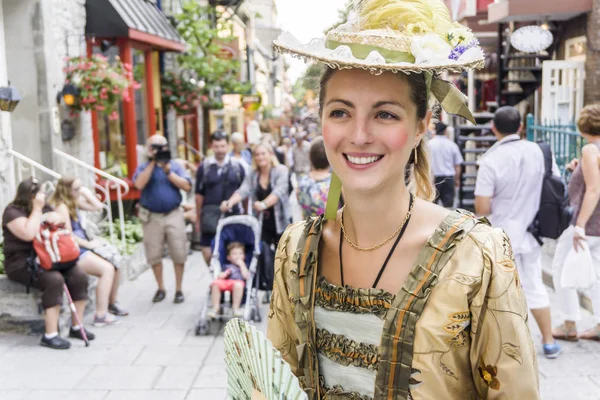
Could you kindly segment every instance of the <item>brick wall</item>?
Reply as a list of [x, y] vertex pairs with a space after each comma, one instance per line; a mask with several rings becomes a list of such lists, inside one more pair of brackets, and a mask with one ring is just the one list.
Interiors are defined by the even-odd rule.
[[594, 0], [592, 10], [587, 17], [587, 47], [586, 64], [585, 105], [600, 102], [600, 0]]

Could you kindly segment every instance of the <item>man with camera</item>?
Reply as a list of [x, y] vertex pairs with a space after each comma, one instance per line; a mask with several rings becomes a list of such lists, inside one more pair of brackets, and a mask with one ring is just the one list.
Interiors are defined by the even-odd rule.
[[[196, 191], [197, 231], [201, 233], [200, 243], [205, 261], [208, 265], [212, 256], [212, 242], [215, 236], [217, 224], [221, 216], [220, 206], [223, 201], [229, 198], [240, 186], [245, 178], [245, 169], [239, 161], [228, 154], [230, 149], [229, 138], [226, 132], [216, 131], [211, 136], [211, 148], [213, 156], [206, 158], [197, 171], [196, 180]], [[240, 214], [244, 211], [239, 204], [231, 210], [231, 214]]]
[[163, 280], [163, 266], [162, 262], [164, 246], [166, 241], [170, 255], [175, 267], [176, 284], [175, 303], [181, 303], [185, 300], [182, 291], [182, 282], [185, 264], [187, 257], [185, 223], [183, 212], [180, 208], [182, 198], [180, 190], [189, 191], [192, 185], [190, 176], [180, 164], [171, 160], [171, 156], [166, 138], [156, 133], [148, 139], [148, 153], [149, 161], [138, 166], [133, 178], [135, 187], [141, 191], [139, 217], [143, 225], [144, 243], [147, 261], [152, 267], [158, 286], [153, 302], [159, 302], [165, 299], [166, 293]]

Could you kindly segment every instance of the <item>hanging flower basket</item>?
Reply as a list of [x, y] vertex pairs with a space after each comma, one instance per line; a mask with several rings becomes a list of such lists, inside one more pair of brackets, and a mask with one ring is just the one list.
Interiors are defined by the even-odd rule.
[[203, 95], [202, 90], [195, 84], [186, 79], [182, 79], [170, 71], [162, 75], [161, 83], [162, 99], [165, 107], [169, 109], [175, 109], [178, 114], [183, 115], [191, 113], [195, 110], [194, 109], [204, 102], [205, 95]]
[[119, 119], [118, 108], [121, 101], [126, 102], [131, 101], [129, 94], [129, 88], [139, 89], [141, 85], [133, 79], [131, 64], [125, 64], [117, 57], [114, 63], [109, 63], [108, 59], [101, 55], [94, 55], [90, 58], [86, 57], [76, 57], [66, 58], [66, 65], [64, 69], [66, 76], [65, 84], [71, 84], [76, 86], [79, 92], [75, 102], [71, 107], [75, 110], [82, 111], [96, 111], [107, 114], [111, 120]]

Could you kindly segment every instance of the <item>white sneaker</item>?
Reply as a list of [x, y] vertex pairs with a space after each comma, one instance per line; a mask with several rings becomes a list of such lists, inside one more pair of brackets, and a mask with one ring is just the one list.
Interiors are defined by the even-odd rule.
[[243, 318], [244, 316], [244, 309], [242, 308], [235, 310], [233, 312], [234, 317], [237, 318]]

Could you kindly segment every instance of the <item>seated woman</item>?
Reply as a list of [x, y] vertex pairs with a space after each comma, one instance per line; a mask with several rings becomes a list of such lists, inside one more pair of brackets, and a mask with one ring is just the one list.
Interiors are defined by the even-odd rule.
[[[43, 209], [45, 204], [45, 195], [39, 191], [40, 185], [36, 179], [29, 178], [19, 184], [15, 198], [4, 210], [2, 221], [5, 260], [4, 265], [6, 273], [9, 279], [39, 289], [42, 293], [42, 306], [44, 310], [45, 331], [40, 344], [53, 349], [68, 349], [71, 345], [69, 341], [60, 337], [58, 333], [58, 320], [63, 298], [63, 287], [66, 282], [76, 308], [80, 320], [82, 320], [87, 298], [88, 281], [85, 272], [77, 265], [67, 270], [61, 271], [48, 271], [38, 268], [34, 275], [29, 266], [30, 260], [34, 257], [33, 240], [39, 232]], [[73, 325], [69, 333], [69, 337], [83, 340], [81, 328], [73, 318]], [[95, 335], [86, 329], [87, 339], [93, 340]]]
[[98, 211], [102, 209], [102, 204], [87, 188], [83, 188], [80, 180], [75, 178], [63, 177], [59, 181], [54, 192], [50, 198], [49, 202], [64, 219], [68, 228], [72, 230], [81, 249], [80, 258], [77, 265], [86, 273], [99, 278], [96, 290], [96, 313], [93, 324], [95, 326], [113, 325], [119, 323], [119, 318], [110, 316], [109, 312], [115, 315], [122, 316], [128, 315], [128, 312], [120, 307], [117, 302], [118, 289], [120, 280], [120, 271], [113, 265], [90, 250], [103, 246], [101, 241], [89, 239], [82, 227], [79, 209], [87, 211]]
[[310, 155], [311, 170], [308, 175], [301, 175], [298, 180], [297, 195], [299, 204], [302, 209], [304, 219], [314, 216], [318, 216], [324, 213], [331, 179], [331, 174], [330, 167], [325, 150], [325, 147], [322, 138], [317, 138], [312, 142], [309, 157]]

